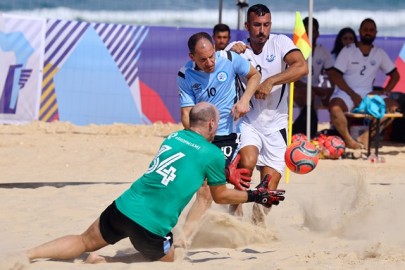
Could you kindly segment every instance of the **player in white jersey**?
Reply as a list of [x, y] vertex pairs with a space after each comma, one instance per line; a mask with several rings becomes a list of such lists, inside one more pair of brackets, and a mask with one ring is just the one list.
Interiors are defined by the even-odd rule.
[[[323, 45], [316, 43], [319, 36], [319, 23], [317, 19], [313, 18], [312, 43], [312, 83], [311, 94], [312, 92], [311, 123], [310, 133], [311, 137], [315, 136], [317, 132], [318, 120], [315, 106], [323, 105], [328, 106], [329, 99], [333, 91], [333, 89], [329, 82], [327, 74], [333, 68], [334, 60], [328, 50]], [[307, 75], [295, 83], [294, 102], [300, 109], [300, 113], [293, 125], [293, 134], [298, 133], [307, 133], [306, 125], [307, 119]], [[308, 33], [309, 18], [307, 17], [302, 20], [306, 31]]]
[[[219, 123], [216, 135], [212, 143], [219, 147], [223, 151], [226, 162], [228, 181], [240, 189], [245, 189], [249, 185], [243, 181], [250, 177], [249, 171], [245, 169], [236, 169], [237, 159], [229, 166], [236, 153], [239, 143], [239, 138], [238, 134], [239, 130], [236, 120], [247, 113], [250, 109], [250, 100], [259, 85], [261, 74], [247, 61], [238, 54], [231, 52], [221, 51], [215, 52], [213, 41], [209, 35], [204, 32], [194, 34], [190, 37], [188, 42], [190, 61], [183, 67], [179, 70], [177, 79], [180, 95], [181, 117], [183, 125], [187, 130], [189, 123], [189, 113], [193, 106], [199, 102], [204, 101], [214, 104], [218, 108], [220, 115]], [[195, 224], [202, 216], [212, 203], [212, 199], [209, 188], [206, 181], [197, 193], [196, 200], [192, 206], [188, 214], [183, 228], [185, 243], [190, 240]], [[246, 91], [240, 97], [236, 85], [236, 76], [240, 76], [247, 79]], [[247, 178], [235, 179], [232, 168], [238, 171], [236, 175], [243, 174], [243, 170], [247, 171]]]
[[244, 26], [249, 33], [249, 39], [243, 42], [233, 42], [227, 47], [245, 57], [262, 74], [261, 83], [252, 100], [253, 108], [242, 118], [241, 129], [241, 148], [239, 152], [241, 156], [240, 166], [253, 172], [256, 164], [260, 170], [261, 180], [267, 174], [271, 174], [271, 180], [269, 184], [270, 189], [277, 187], [285, 168], [284, 158], [287, 142], [288, 112], [288, 101], [289, 87], [288, 83], [298, 80], [308, 72], [307, 64], [301, 52], [293, 43], [291, 39], [284, 35], [270, 34], [271, 26], [271, 12], [265, 5], [258, 4], [250, 7], [247, 12], [247, 21]]
[[[383, 50], [373, 45], [373, 42], [376, 36], [377, 28], [374, 20], [367, 18], [361, 23], [359, 31], [361, 41], [342, 49], [337, 58], [333, 70], [331, 70], [331, 79], [336, 86], [330, 101], [330, 108], [331, 122], [344, 140], [347, 147], [354, 149], [364, 148], [364, 143], [357, 142], [350, 134], [348, 128], [348, 123], [344, 113], [351, 110], [359, 105], [362, 99], [373, 90], [373, 83], [378, 70], [383, 71], [389, 78], [388, 82], [384, 88], [384, 93], [389, 94], [399, 80], [399, 74], [393, 62]], [[385, 96], [385, 100], [388, 111], [395, 111], [398, 105], [394, 100], [390, 99]]]

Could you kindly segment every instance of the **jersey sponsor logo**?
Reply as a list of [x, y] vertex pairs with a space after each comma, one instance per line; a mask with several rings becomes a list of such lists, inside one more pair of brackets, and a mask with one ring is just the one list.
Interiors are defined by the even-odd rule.
[[202, 89], [201, 86], [201, 84], [200, 83], [196, 83], [192, 85], [193, 92], [194, 91], [198, 91]]
[[228, 76], [226, 72], [222, 71], [218, 73], [217, 76], [218, 81], [223, 82], [227, 80]]
[[266, 57], [266, 61], [269, 62], [269, 63], [274, 61], [275, 59], [275, 55], [274, 56], [273, 54], [269, 56], [268, 54]]
[[179, 134], [176, 132], [174, 132], [170, 134], [167, 138], [167, 139], [171, 139], [177, 136]]
[[376, 65], [376, 61], [375, 60], [371, 60], [370, 62], [371, 66], [372, 66]]

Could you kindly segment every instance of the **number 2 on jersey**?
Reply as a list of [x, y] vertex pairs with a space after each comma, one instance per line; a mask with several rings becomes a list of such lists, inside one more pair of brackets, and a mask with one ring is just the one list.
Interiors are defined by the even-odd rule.
[[365, 74], [364, 73], [366, 69], [366, 66], [364, 65], [360, 72], [360, 75], [364, 76]]

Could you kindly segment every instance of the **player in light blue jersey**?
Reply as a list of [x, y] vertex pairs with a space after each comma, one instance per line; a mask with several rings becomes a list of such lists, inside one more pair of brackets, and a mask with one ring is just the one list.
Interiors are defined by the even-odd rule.
[[[261, 77], [260, 73], [246, 60], [234, 52], [219, 51], [215, 51], [214, 45], [210, 35], [204, 32], [193, 34], [188, 40], [189, 54], [191, 61], [187, 62], [180, 70], [178, 74], [178, 84], [180, 97], [181, 115], [182, 123], [185, 128], [189, 127], [188, 116], [191, 109], [198, 102], [205, 101], [213, 104], [218, 108], [220, 115], [220, 120], [217, 133], [214, 139], [213, 144], [217, 145], [223, 152], [226, 160], [226, 167], [230, 164], [232, 168], [236, 168], [237, 159], [231, 164], [239, 144], [238, 134], [239, 130], [236, 120], [245, 115], [250, 109], [250, 99], [254, 94], [259, 84]], [[197, 198], [190, 210], [184, 226], [184, 237], [188, 240], [191, 236], [194, 225], [211, 205], [212, 199], [207, 185], [205, 183], [197, 193]], [[244, 189], [249, 186], [242, 178], [232, 182], [233, 175], [228, 175], [228, 181], [235, 185], [235, 188]], [[241, 92], [238, 76], [242, 77], [246, 79], [246, 90]], [[234, 170], [227, 170], [231, 172]]]

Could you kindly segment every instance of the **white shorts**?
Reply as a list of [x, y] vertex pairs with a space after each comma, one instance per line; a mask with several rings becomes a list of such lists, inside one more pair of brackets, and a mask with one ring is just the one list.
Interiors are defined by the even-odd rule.
[[[240, 148], [250, 145], [257, 146], [259, 153], [257, 164], [259, 167], [263, 166], [267, 166], [273, 168], [282, 175], [285, 170], [285, 162], [284, 157], [287, 145], [284, 137], [281, 130], [266, 135], [259, 132], [254, 128], [248, 124], [242, 123], [240, 127], [241, 131], [241, 139]], [[284, 129], [285, 134], [287, 129]]]
[[345, 103], [347, 107], [349, 112], [353, 109], [354, 104], [350, 96], [345, 92], [341, 90], [337, 90], [335, 91], [334, 91], [330, 98], [330, 100], [335, 99], [333, 98], [338, 98], [342, 99], [344, 103]]
[[[337, 90], [335, 91], [334, 91], [330, 99], [331, 100], [334, 98], [339, 98], [343, 100], [347, 107], [349, 112], [353, 110], [354, 108], [354, 104], [350, 96], [345, 92], [341, 90]], [[360, 93], [360, 95], [363, 100], [365, 96], [369, 94], [370, 93], [366, 93], [363, 97]], [[388, 97], [385, 95], [381, 95], [381, 97], [384, 99]]]

